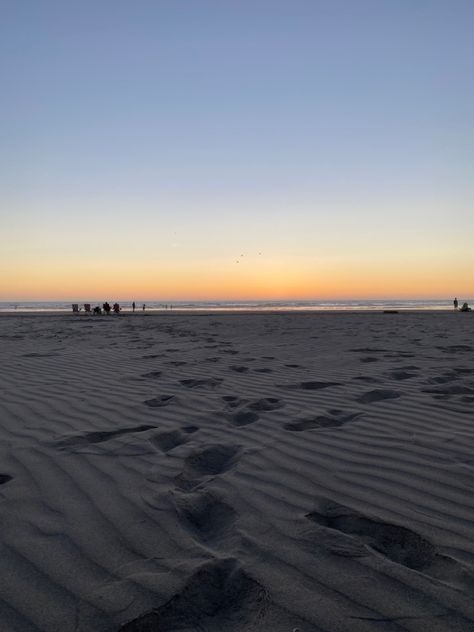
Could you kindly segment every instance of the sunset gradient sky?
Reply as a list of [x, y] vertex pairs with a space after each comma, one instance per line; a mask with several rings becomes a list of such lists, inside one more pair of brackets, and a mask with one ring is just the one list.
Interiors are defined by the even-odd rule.
[[354, 298], [474, 296], [474, 37], [474, 3], [470, 0], [114, 0], [53, 1], [49, 0], [2, 0], [0, 24], [0, 137], [0, 300], [97, 299]]

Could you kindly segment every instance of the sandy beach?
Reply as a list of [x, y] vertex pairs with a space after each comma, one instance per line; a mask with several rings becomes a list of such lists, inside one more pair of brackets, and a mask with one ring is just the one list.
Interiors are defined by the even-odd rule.
[[140, 314], [103, 317], [80, 315], [5, 315], [0, 318], [1, 363], [0, 368], [0, 630], [4, 632], [134, 632], [138, 631], [275, 632], [471, 632], [474, 628], [474, 425], [474, 373], [473, 316], [467, 313], [416, 313]]

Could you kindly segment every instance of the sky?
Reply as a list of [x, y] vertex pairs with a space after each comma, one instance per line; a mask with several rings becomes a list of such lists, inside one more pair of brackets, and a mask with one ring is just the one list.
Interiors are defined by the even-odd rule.
[[140, 299], [431, 298], [474, 295], [474, 51], [473, 0], [83, 0], [0, 0], [0, 300], [101, 299]]

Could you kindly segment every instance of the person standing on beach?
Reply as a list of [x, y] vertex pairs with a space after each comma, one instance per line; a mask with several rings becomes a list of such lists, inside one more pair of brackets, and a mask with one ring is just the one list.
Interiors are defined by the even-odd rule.
[[453, 302], [454, 306], [455, 311], [456, 310], [458, 309], [458, 300], [456, 296]]
[[132, 309], [134, 313], [135, 311], [136, 306], [135, 302], [132, 302]]
[[145, 303], [144, 305], [143, 303], [142, 309], [143, 313], [145, 311], [146, 307]]

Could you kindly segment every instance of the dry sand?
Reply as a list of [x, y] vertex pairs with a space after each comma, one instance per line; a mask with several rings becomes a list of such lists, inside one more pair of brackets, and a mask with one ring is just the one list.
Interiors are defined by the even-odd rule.
[[385, 632], [408, 631], [450, 632], [474, 630], [474, 451], [474, 315], [453, 313], [189, 315], [170, 313], [104, 317], [70, 316], [4, 316], [0, 318], [1, 363], [0, 368], [0, 630], [60, 632], [159, 631]]

